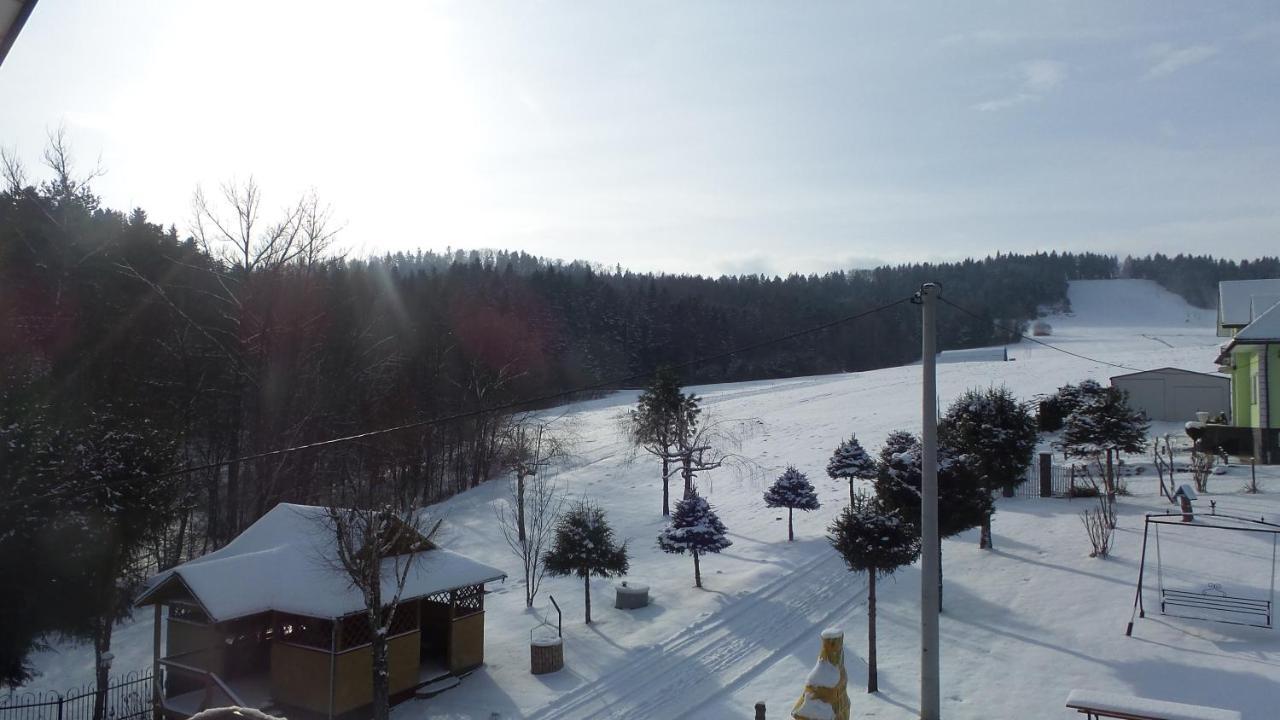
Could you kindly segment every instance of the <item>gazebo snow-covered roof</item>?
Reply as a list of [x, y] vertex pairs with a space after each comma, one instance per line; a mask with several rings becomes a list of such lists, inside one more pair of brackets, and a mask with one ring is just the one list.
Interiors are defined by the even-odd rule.
[[[365, 609], [361, 594], [336, 562], [335, 541], [325, 508], [281, 503], [251, 525], [225, 547], [157, 575], [136, 603], [142, 605], [160, 601], [177, 583], [197, 600], [214, 623], [273, 610], [333, 620]], [[401, 595], [405, 600], [505, 578], [502, 571], [453, 552], [433, 547], [415, 553]], [[395, 557], [383, 560], [384, 597], [391, 598], [395, 591]]]

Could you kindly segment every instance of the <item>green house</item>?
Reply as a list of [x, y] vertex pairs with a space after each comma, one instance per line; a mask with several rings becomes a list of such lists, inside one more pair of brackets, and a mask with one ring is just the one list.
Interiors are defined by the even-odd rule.
[[1224, 345], [1218, 359], [1219, 364], [1232, 378], [1231, 421], [1233, 425], [1254, 428], [1280, 428], [1280, 305], [1274, 305], [1237, 333]]

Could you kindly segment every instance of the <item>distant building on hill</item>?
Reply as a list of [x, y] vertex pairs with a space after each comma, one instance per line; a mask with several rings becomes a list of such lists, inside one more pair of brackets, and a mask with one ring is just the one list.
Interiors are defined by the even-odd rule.
[[1035, 336], [1052, 336], [1052, 326], [1046, 320], [1037, 320], [1032, 326], [1032, 334]]

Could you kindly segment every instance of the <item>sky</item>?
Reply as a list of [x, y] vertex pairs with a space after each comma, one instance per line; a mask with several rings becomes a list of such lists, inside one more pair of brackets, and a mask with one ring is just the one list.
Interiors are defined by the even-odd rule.
[[331, 206], [344, 251], [356, 255], [419, 249], [506, 248], [645, 271], [780, 274], [1052, 249], [1130, 254], [1193, 252], [1240, 258], [1277, 253], [1280, 217], [1280, 2], [1090, 2], [422, 2], [46, 0], [38, 5], [0, 71], [0, 143], [36, 170], [48, 131], [62, 126], [83, 166], [106, 169], [93, 186], [110, 208], [144, 207], [153, 221], [190, 228], [192, 193], [253, 176], [271, 208], [283, 208], [311, 189]]

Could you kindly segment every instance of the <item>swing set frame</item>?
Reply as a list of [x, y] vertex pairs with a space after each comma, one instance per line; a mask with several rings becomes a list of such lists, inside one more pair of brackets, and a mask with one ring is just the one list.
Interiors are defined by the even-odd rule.
[[[1146, 618], [1143, 596], [1148, 540], [1154, 525], [1157, 583], [1160, 600], [1160, 613], [1172, 617], [1266, 628], [1273, 628], [1277, 549], [1280, 544], [1280, 524], [1267, 522], [1261, 518], [1252, 518], [1230, 515], [1191, 515], [1178, 512], [1145, 515], [1143, 541], [1133, 611], [1125, 632], [1126, 637], [1133, 634], [1134, 616]], [[1220, 530], [1239, 532], [1271, 534], [1273, 543], [1269, 595], [1266, 600], [1237, 597], [1225, 594], [1218, 583], [1209, 583], [1204, 591], [1173, 590], [1164, 588], [1159, 538], [1159, 525], [1170, 525], [1183, 528]], [[1169, 612], [1168, 607], [1185, 607], [1239, 615], [1245, 618], [1261, 618], [1263, 622], [1200, 617]]]

